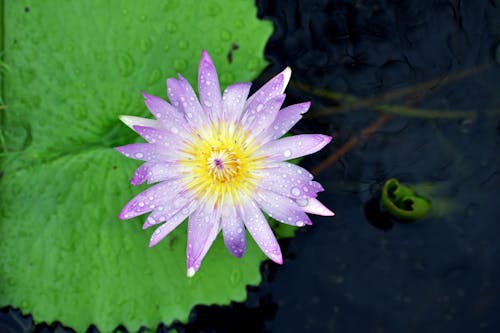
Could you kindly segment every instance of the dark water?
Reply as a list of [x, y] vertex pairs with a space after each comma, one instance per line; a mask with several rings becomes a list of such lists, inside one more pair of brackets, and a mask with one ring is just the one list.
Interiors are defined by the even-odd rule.
[[[319, 196], [337, 215], [333, 218], [314, 218], [315, 225], [300, 230], [294, 239], [280, 241], [286, 258], [283, 267], [266, 261], [262, 266], [263, 282], [259, 287], [248, 287], [248, 302], [222, 306], [198, 306], [193, 310], [188, 324], [159, 325], [160, 332], [313, 332], [500, 332], [500, 2], [486, 0], [426, 1], [286, 1], [258, 0], [259, 16], [274, 21], [276, 29], [266, 48], [269, 67], [258, 80], [257, 87], [288, 64], [294, 71], [288, 92], [288, 104], [312, 99], [314, 105], [308, 116], [294, 131], [298, 133], [330, 133], [335, 141], [324, 151], [304, 160], [304, 166], [317, 170], [319, 180], [327, 190]], [[381, 214], [376, 203], [382, 183], [391, 176], [420, 189], [433, 201], [431, 217], [410, 224], [396, 223]], [[32, 326], [31, 317], [22, 317], [12, 309], [4, 308], [0, 315], [0, 330], [10, 332], [67, 332], [59, 324]], [[335, 161], [318, 170], [317, 165], [336, 152]], [[335, 100], [315, 87], [344, 94]], [[355, 140], [353, 146], [339, 154], [350, 140]]]

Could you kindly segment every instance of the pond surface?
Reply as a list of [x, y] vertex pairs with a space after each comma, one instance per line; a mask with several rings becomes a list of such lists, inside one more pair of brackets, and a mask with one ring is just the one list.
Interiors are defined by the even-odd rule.
[[[256, 83], [257, 87], [288, 64], [293, 70], [292, 82], [287, 92], [289, 104], [312, 99], [313, 106], [305, 120], [293, 130], [297, 133], [323, 133], [333, 135], [334, 141], [324, 151], [303, 160], [303, 166], [315, 171], [326, 190], [320, 197], [337, 215], [332, 218], [312, 218], [316, 225], [301, 229], [295, 238], [280, 241], [286, 258], [284, 265], [278, 266], [268, 261], [262, 264], [263, 283], [257, 287], [248, 287], [248, 302], [224, 306], [198, 306], [193, 310], [189, 324], [160, 325], [158, 332], [242, 332], [241, 327], [252, 332], [500, 332], [500, 114], [500, 3], [493, 1], [282, 1], [258, 0], [259, 15], [275, 23], [276, 29], [265, 50], [270, 65]], [[379, 211], [378, 200], [383, 183], [391, 177], [408, 184], [433, 203], [428, 218], [412, 223], [395, 222]], [[4, 309], [0, 315], [0, 328], [11, 332], [32, 331], [31, 320], [10, 309]], [[63, 332], [61, 325], [36, 326], [37, 332]]]

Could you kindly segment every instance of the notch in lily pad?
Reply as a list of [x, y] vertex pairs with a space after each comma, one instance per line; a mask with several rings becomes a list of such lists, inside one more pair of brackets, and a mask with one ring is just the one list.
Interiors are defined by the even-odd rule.
[[416, 194], [413, 189], [408, 186], [400, 184], [398, 180], [394, 178], [391, 178], [386, 181], [382, 189], [381, 206], [383, 210], [398, 220], [409, 222], [410, 221], [415, 221], [424, 218], [429, 213], [431, 206], [431, 202], [428, 200]]

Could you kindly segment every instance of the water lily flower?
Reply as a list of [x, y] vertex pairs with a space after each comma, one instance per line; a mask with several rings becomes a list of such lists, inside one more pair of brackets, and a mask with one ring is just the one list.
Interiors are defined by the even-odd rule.
[[155, 120], [131, 116], [120, 116], [123, 122], [145, 139], [148, 143], [136, 143], [115, 148], [125, 156], [145, 162], [135, 172], [131, 180], [132, 185], [157, 183], [131, 200], [119, 214], [119, 218], [128, 219], [151, 212], [142, 228], [158, 226], [150, 239], [150, 247], [155, 245], [188, 217], [187, 259], [187, 275], [191, 277], [195, 274], [207, 252], [221, 229], [225, 244], [232, 255], [242, 257], [246, 250], [246, 229], [266, 255], [276, 263], [282, 264], [282, 254], [278, 243], [262, 211], [278, 221], [299, 227], [312, 224], [306, 213], [329, 216], [334, 214], [316, 199], [318, 192], [325, 190], [307, 170], [286, 161], [317, 152], [331, 141], [331, 137], [319, 134], [305, 134], [280, 138], [296, 123], [309, 108], [309, 102], [292, 105], [281, 109], [285, 96], [284, 91], [292, 74], [290, 68], [286, 68], [248, 98], [251, 83], [238, 83], [231, 85], [221, 94], [217, 73], [212, 58], [203, 50], [198, 73], [198, 97], [188, 81], [181, 76], [167, 80], [169, 103], [161, 98], [143, 93], [146, 105]]

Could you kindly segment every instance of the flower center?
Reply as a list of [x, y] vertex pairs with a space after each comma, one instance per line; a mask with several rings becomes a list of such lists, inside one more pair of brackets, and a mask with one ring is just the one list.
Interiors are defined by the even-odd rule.
[[208, 171], [209, 175], [213, 177], [214, 181], [224, 183], [228, 182], [232, 182], [235, 177], [238, 173], [240, 168], [239, 164], [240, 162], [235, 153], [231, 151], [225, 150], [217, 150], [214, 146], [211, 156], [207, 160]]
[[239, 202], [239, 193], [249, 193], [254, 190], [256, 177], [254, 171], [263, 167], [263, 158], [254, 156], [258, 146], [249, 133], [236, 126], [227, 124], [217, 124], [209, 127], [200, 129], [192, 135], [191, 139], [184, 150], [185, 157], [178, 161], [187, 168], [184, 173], [184, 181], [188, 190], [193, 191], [199, 199], [213, 200], [216, 205], [221, 203], [228, 198], [236, 202]]

